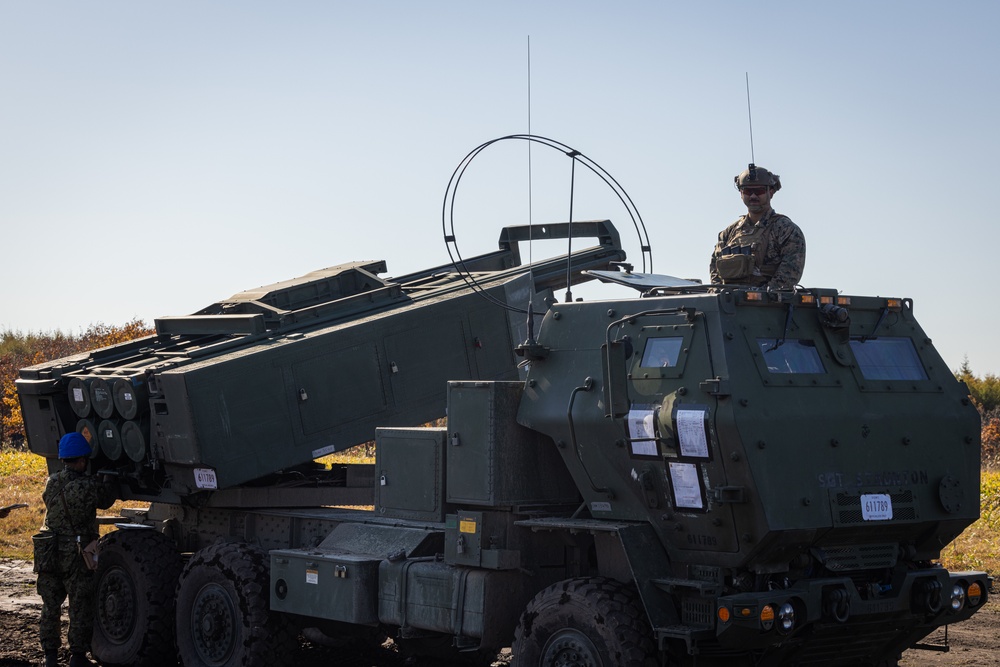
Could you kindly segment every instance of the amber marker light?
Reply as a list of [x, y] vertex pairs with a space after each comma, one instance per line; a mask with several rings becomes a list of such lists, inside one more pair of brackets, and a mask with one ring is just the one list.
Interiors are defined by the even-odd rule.
[[890, 298], [887, 301], [886, 306], [891, 310], [900, 310], [902, 307], [902, 299]]
[[747, 301], [754, 301], [759, 302], [763, 300], [763, 293], [754, 291], [746, 292], [745, 295]]
[[837, 305], [844, 306], [849, 306], [851, 303], [851, 297], [847, 296], [838, 296], [836, 300]]
[[832, 304], [833, 302], [833, 297], [831, 296], [821, 296], [820, 299], [820, 304], [823, 305]]
[[800, 302], [803, 304], [815, 304], [816, 300], [815, 296], [811, 294], [801, 294], [800, 297]]
[[975, 607], [980, 603], [982, 596], [982, 589], [979, 582], [974, 582], [969, 585], [967, 593], [967, 602], [970, 607]]
[[773, 605], [765, 605], [761, 610], [759, 618], [761, 626], [764, 630], [769, 630], [773, 628], [775, 617], [775, 610]]
[[718, 607], [718, 617], [721, 623], [727, 623], [730, 619], [730, 610], [726, 607]]

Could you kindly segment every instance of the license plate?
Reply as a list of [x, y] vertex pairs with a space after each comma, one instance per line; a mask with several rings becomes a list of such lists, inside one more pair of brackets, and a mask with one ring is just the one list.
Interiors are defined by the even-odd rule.
[[194, 471], [194, 475], [196, 487], [200, 489], [217, 489], [218, 485], [216, 473], [213, 469], [197, 468]]
[[862, 494], [861, 498], [862, 516], [865, 521], [880, 521], [892, 519], [892, 506], [890, 494]]

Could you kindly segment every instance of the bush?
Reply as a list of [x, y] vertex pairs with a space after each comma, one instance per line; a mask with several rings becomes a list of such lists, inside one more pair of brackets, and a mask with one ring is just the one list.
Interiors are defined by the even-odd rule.
[[1000, 469], [1000, 408], [994, 408], [982, 414], [982, 463], [984, 468], [992, 470]]

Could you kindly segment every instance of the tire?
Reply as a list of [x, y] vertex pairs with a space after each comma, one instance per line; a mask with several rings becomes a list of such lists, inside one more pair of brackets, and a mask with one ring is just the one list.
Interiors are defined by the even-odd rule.
[[645, 613], [634, 587], [611, 579], [592, 577], [566, 580], [553, 585], [538, 593], [527, 606], [516, 629], [512, 650], [514, 667], [555, 667], [565, 665], [588, 667], [653, 667], [657, 664], [652, 636]]
[[181, 558], [173, 542], [159, 532], [147, 529], [123, 529], [109, 533], [100, 540], [99, 564], [95, 582], [95, 608], [92, 648], [93, 655], [104, 665], [143, 666], [177, 665], [174, 639], [174, 593], [181, 567]]
[[195, 554], [184, 569], [178, 583], [176, 612], [178, 650], [184, 667], [270, 667], [283, 664], [293, 650], [296, 637], [289, 625], [281, 616], [269, 611], [269, 561], [266, 552], [246, 544], [231, 544], [219, 543], [203, 549]]

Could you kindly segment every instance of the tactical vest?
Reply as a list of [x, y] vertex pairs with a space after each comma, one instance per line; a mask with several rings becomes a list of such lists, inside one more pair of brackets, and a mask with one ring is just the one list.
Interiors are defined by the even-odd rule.
[[84, 475], [64, 470], [52, 475], [43, 496], [46, 506], [46, 512], [43, 528], [56, 533], [62, 538], [68, 539], [89, 541], [97, 537], [95, 520], [96, 510], [90, 505], [79, 505], [79, 490], [71, 489], [71, 485], [88, 482]]
[[729, 240], [729, 244], [721, 249], [720, 255], [716, 259], [716, 270], [724, 283], [755, 285], [763, 284], [776, 272], [777, 266], [764, 264], [766, 251], [770, 241], [773, 224], [778, 215], [772, 214], [764, 225], [754, 225], [749, 232], [739, 232]]

